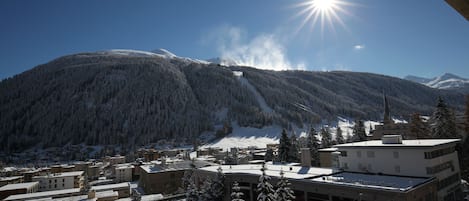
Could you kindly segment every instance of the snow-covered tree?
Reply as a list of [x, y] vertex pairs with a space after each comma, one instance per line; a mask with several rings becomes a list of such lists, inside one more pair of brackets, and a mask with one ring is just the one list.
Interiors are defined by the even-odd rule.
[[341, 128], [338, 126], [337, 125], [336, 136], [336, 142], [337, 144], [341, 144], [345, 143], [344, 136], [343, 136]]
[[259, 182], [257, 186], [258, 195], [257, 197], [257, 201], [274, 201], [276, 200], [274, 195], [275, 193], [275, 191], [273, 187], [269, 182], [270, 182], [270, 178], [265, 172], [266, 169], [265, 164], [263, 164], [261, 169], [262, 173], [260, 177], [259, 178]]
[[186, 201], [199, 201], [200, 192], [198, 190], [193, 180], [192, 179], [186, 189]]
[[321, 130], [321, 147], [323, 148], [327, 148], [331, 146], [332, 144], [332, 138], [331, 133], [330, 133], [328, 128], [323, 127]]
[[275, 192], [275, 197], [277, 201], [290, 201], [295, 199], [294, 193], [292, 189], [291, 191], [290, 185], [291, 185], [286, 177], [284, 177], [284, 173], [282, 169], [280, 172], [280, 176], [281, 176], [279, 181], [277, 184], [277, 188]]
[[283, 129], [281, 135], [279, 147], [278, 153], [279, 151], [278, 158], [280, 162], [288, 162], [289, 160], [289, 154], [291, 147], [290, 139], [288, 137], [286, 129]]
[[453, 113], [446, 105], [441, 97], [439, 97], [437, 106], [431, 118], [431, 127], [432, 137], [435, 138], [460, 138], [460, 136], [457, 132], [456, 128], [455, 117]]
[[357, 142], [360, 141], [364, 141], [368, 140], [365, 138], [367, 137], [366, 134], [364, 124], [362, 120], [357, 120], [355, 123], [353, 130], [353, 141]]
[[315, 166], [319, 165], [319, 151], [318, 153], [319, 145], [319, 141], [316, 136], [317, 134], [313, 126], [311, 126], [311, 128], [307, 138], [307, 148], [309, 148], [311, 152], [312, 161], [312, 165]]
[[430, 138], [430, 132], [425, 124], [422, 120], [419, 113], [414, 113], [411, 115], [411, 119], [409, 125], [409, 132], [418, 139]]
[[217, 170], [217, 175], [215, 179], [213, 181], [211, 185], [211, 191], [213, 195], [212, 197], [213, 197], [215, 201], [222, 200], [224, 196], [224, 188], [225, 176], [223, 172], [221, 167], [220, 166]]
[[290, 138], [290, 142], [291, 146], [289, 152], [289, 162], [298, 162], [299, 160], [299, 143], [297, 139], [296, 134], [293, 132]]
[[199, 201], [209, 201], [214, 200], [212, 189], [213, 191], [212, 187], [211, 189], [213, 183], [212, 179], [209, 177], [205, 179], [201, 187], [200, 188], [200, 192]]
[[241, 190], [237, 181], [236, 180], [233, 184], [231, 196], [231, 201], [244, 201], [244, 199], [242, 199], [242, 198], [244, 194], [239, 190]]

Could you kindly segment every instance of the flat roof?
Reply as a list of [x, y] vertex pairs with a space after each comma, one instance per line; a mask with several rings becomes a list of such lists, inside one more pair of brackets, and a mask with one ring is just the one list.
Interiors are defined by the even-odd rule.
[[130, 190], [130, 184], [127, 182], [122, 182], [124, 183], [112, 184], [105, 185], [93, 186], [92, 185], [91, 190], [100, 191], [113, 189], [124, 188], [129, 188]]
[[[265, 173], [269, 176], [280, 177], [280, 171], [283, 170], [285, 177], [293, 179], [302, 179], [320, 176], [323, 175], [328, 175], [333, 173], [333, 169], [329, 168], [308, 167], [294, 166], [290, 164], [265, 164], [266, 169]], [[213, 172], [217, 172], [219, 167], [223, 168], [222, 169], [223, 173], [228, 174], [249, 174], [260, 175], [262, 174], [261, 170], [262, 164], [246, 164], [244, 165], [228, 165], [214, 166], [199, 168], [202, 170]]]
[[80, 188], [74, 188], [72, 189], [66, 189], [62, 190], [48, 191], [32, 193], [23, 194], [11, 195], [5, 199], [6, 201], [11, 200], [24, 200], [28, 199], [39, 198], [52, 197], [57, 195], [70, 194], [78, 193], [80, 192]]
[[338, 148], [334, 147], [330, 147], [332, 148], [325, 148], [317, 150], [320, 152], [334, 152], [338, 150]]
[[[169, 171], [184, 170], [191, 169], [192, 161], [187, 160], [185, 161], [180, 161], [172, 163], [168, 163], [164, 165], [160, 164], [156, 164], [144, 165], [140, 166], [145, 172], [150, 173], [155, 173]], [[195, 167], [198, 168], [215, 165], [219, 165], [217, 164], [206, 161], [200, 160], [195, 160], [194, 163]]]
[[411, 189], [419, 185], [433, 180], [433, 178], [408, 177], [400, 176], [381, 175], [361, 173], [346, 172], [341, 172], [336, 174], [319, 177], [311, 179], [316, 182], [320, 182], [341, 185], [366, 188], [376, 188], [385, 190], [389, 190], [406, 191]]
[[54, 173], [42, 176], [36, 176], [32, 178], [53, 178], [66, 177], [75, 176], [79, 176], [84, 174], [84, 171], [74, 171], [72, 172], [68, 172]]
[[402, 144], [384, 144], [383, 145], [382, 140], [377, 140], [365, 141], [357, 142], [342, 144], [334, 145], [335, 148], [352, 148], [373, 147], [380, 147], [384, 148], [391, 147], [424, 147], [433, 147], [452, 143], [456, 143], [460, 141], [459, 139], [419, 139], [417, 140], [402, 140]]
[[8, 184], [4, 186], [0, 187], [0, 191], [13, 190], [19, 189], [30, 188], [34, 186], [34, 185], [38, 185], [40, 183], [38, 182], [28, 182], [26, 183], [20, 183], [12, 184]]
[[10, 177], [0, 177], [0, 181], [10, 181], [18, 179], [23, 178], [23, 176], [12, 176]]

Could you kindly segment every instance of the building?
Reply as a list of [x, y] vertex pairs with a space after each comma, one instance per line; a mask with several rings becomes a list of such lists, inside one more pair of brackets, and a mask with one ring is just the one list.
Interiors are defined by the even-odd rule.
[[34, 181], [38, 181], [39, 183], [39, 191], [44, 191], [59, 190], [66, 189], [79, 188], [79, 189], [83, 188], [84, 184], [84, 172], [82, 171], [75, 171], [73, 172], [67, 172], [50, 174], [42, 176], [36, 176], [31, 179]]
[[381, 140], [366, 141], [336, 145], [334, 146], [340, 152], [339, 161], [341, 169], [346, 171], [379, 174], [384, 174], [405, 176], [428, 177], [435, 177], [438, 185], [438, 200], [455, 200], [455, 197], [459, 197], [461, 193], [459, 164], [458, 159], [458, 155], [455, 149], [459, 139], [440, 139], [402, 140], [402, 137], [398, 135], [387, 135]]
[[23, 194], [11, 195], [5, 199], [3, 200], [8, 201], [15, 201], [36, 200], [49, 200], [68, 197], [75, 196], [77, 196], [81, 194], [81, 189], [77, 188], [72, 188], [74, 189], [68, 189], [51, 191], [39, 192]]
[[159, 193], [164, 194], [171, 194], [175, 192], [182, 186], [181, 182], [185, 171], [192, 169], [192, 165], [193, 167], [198, 168], [207, 166], [216, 165], [216, 164], [210, 162], [197, 160], [191, 161], [185, 160], [187, 161], [179, 161], [169, 162], [163, 161], [160, 163], [154, 163], [147, 165], [142, 165], [138, 168], [141, 168], [140, 174], [139, 185], [144, 190], [146, 194], [155, 194]]
[[333, 155], [331, 154], [335, 152], [339, 149], [335, 148], [323, 148], [325, 149], [320, 149], [318, 150], [319, 156], [319, 167], [324, 167], [328, 168], [333, 167], [332, 161]]
[[[269, 163], [265, 165], [266, 169], [265, 173], [272, 178], [270, 183], [274, 185], [277, 183], [280, 176], [280, 172], [284, 171], [284, 176], [288, 178], [297, 201], [351, 201], [355, 200], [380, 201], [408, 201], [419, 200], [430, 201], [436, 199], [436, 181], [434, 178], [422, 177], [411, 177], [350, 172], [337, 171], [331, 168], [325, 168], [307, 167], [277, 164]], [[201, 185], [206, 178], [216, 178], [217, 170], [220, 166], [225, 176], [225, 196], [224, 200], [230, 200], [231, 188], [234, 181], [238, 182], [242, 192], [244, 193], [243, 199], [247, 201], [257, 200], [257, 187], [262, 165], [224, 165], [205, 167], [196, 170], [196, 184]]]
[[123, 164], [121, 165], [116, 165], [115, 168], [115, 182], [128, 182], [132, 181], [133, 177], [134, 166], [130, 164]]
[[92, 186], [90, 190], [93, 191], [97, 192], [95, 193], [104, 192], [117, 192], [118, 198], [123, 198], [130, 197], [131, 192], [130, 188], [130, 184], [128, 182], [124, 182], [122, 183], [114, 184], [102, 185], [96, 186]]
[[10, 184], [0, 187], [0, 200], [2, 200], [6, 198], [11, 195], [22, 194], [28, 193], [32, 193], [37, 192], [39, 187], [39, 183], [37, 182], [29, 182], [27, 183], [22, 183]]
[[22, 183], [24, 180], [23, 176], [12, 176], [8, 177], [0, 177], [0, 187], [4, 186], [8, 184]]
[[122, 164], [126, 162], [125, 156], [116, 155], [118, 156], [114, 156], [112, 157], [108, 156], [103, 159], [104, 162], [108, 162], [111, 166], [118, 164]]

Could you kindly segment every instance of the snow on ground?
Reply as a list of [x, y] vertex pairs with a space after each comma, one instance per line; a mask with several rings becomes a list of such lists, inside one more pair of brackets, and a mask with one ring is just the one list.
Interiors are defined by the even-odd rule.
[[205, 148], [214, 147], [223, 148], [224, 150], [228, 150], [232, 147], [245, 148], [252, 146], [255, 146], [261, 148], [265, 148], [267, 144], [272, 144], [279, 143], [279, 137], [282, 131], [282, 127], [275, 125], [271, 126], [267, 126], [259, 129], [251, 127], [240, 127], [237, 123], [233, 123], [233, 132], [229, 135], [215, 142], [204, 145], [200, 148]]
[[233, 71], [233, 73], [238, 79], [242, 85], [246, 86], [248, 90], [252, 92], [256, 99], [259, 105], [263, 112], [270, 113], [274, 112], [273, 111], [267, 104], [265, 100], [262, 96], [252, 84], [244, 77], [243, 78], [243, 73], [239, 71]]
[[158, 49], [151, 52], [147, 51], [136, 50], [126, 49], [110, 49], [112, 50], [101, 51], [97, 53], [109, 54], [126, 56], [155, 57], [161, 57], [167, 59], [176, 59], [184, 62], [193, 63], [205, 64], [209, 64], [211, 63], [203, 60], [195, 59], [184, 57], [180, 57], [176, 55], [165, 49]]

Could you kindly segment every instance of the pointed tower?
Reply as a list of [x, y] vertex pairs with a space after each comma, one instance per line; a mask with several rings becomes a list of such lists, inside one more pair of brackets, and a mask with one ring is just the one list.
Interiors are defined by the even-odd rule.
[[384, 111], [383, 124], [386, 125], [393, 124], [393, 122], [390, 116], [389, 106], [387, 98], [385, 93], [383, 91], [384, 105]]

